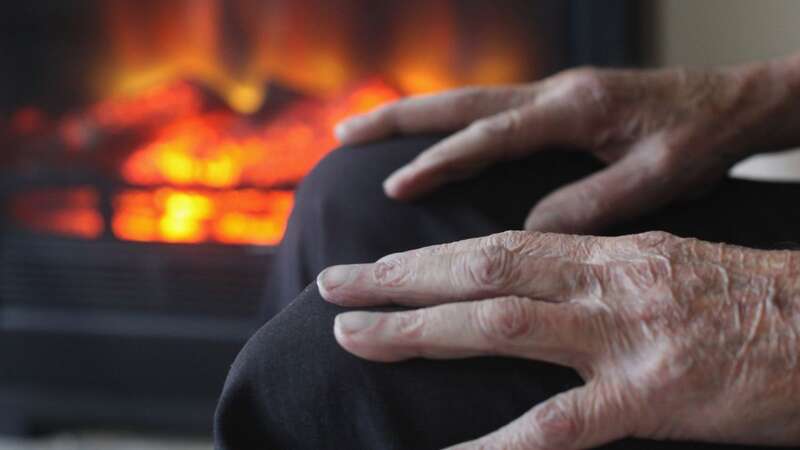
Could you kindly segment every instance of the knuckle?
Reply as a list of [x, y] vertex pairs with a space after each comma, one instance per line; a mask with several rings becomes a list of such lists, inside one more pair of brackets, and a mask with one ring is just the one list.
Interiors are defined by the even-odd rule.
[[654, 259], [649, 258], [635, 262], [615, 266], [613, 270], [616, 284], [626, 290], [635, 291], [648, 291], [658, 288], [660, 281], [666, 277], [671, 269], [667, 263], [657, 258]]
[[528, 309], [529, 300], [517, 296], [508, 298], [481, 303], [477, 311], [477, 326], [489, 343], [502, 344], [529, 334], [532, 329], [534, 319]]
[[572, 253], [575, 258], [579, 260], [590, 261], [599, 253], [603, 254], [602, 247], [601, 238], [594, 236], [580, 235], [582, 236], [576, 236], [573, 240]]
[[470, 86], [471, 87], [466, 87], [453, 92], [453, 111], [473, 111], [477, 110], [483, 106], [486, 95], [485, 89], [480, 87]]
[[479, 288], [485, 289], [489, 293], [499, 289], [510, 287], [515, 281], [516, 273], [515, 260], [515, 256], [513, 252], [502, 246], [487, 246], [467, 256], [467, 274], [471, 281]]
[[429, 321], [429, 317], [421, 310], [412, 311], [397, 313], [393, 316], [394, 322], [394, 327], [396, 332], [400, 338], [412, 341], [416, 341], [423, 337], [425, 328]]
[[409, 283], [413, 274], [406, 257], [399, 255], [391, 255], [381, 259], [374, 264], [372, 268], [372, 278], [376, 285], [382, 287], [396, 287], [405, 285]]
[[545, 448], [564, 448], [571, 447], [570, 444], [578, 441], [583, 432], [583, 427], [573, 406], [561, 395], [543, 405], [537, 415], [537, 423], [539, 432], [540, 445]]
[[583, 292], [587, 293], [593, 297], [598, 298], [602, 297], [606, 287], [609, 283], [610, 274], [610, 270], [608, 266], [600, 264], [586, 264], [581, 267], [576, 276], [574, 289], [579, 292]]
[[571, 78], [580, 79], [593, 78], [597, 77], [600, 71], [597, 67], [590, 65], [584, 65], [568, 69], [562, 72], [560, 75], [566, 78], [573, 79]]
[[584, 67], [565, 72], [562, 79], [563, 86], [567, 94], [586, 101], [601, 108], [600, 111], [607, 111], [610, 101], [610, 91], [607, 77], [603, 75], [603, 72], [597, 69], [589, 67]]
[[570, 246], [571, 236], [559, 234], [534, 231], [528, 231], [523, 242], [526, 255], [535, 255], [538, 257], [559, 257], [563, 255], [566, 249]]
[[478, 120], [471, 125], [473, 132], [487, 140], [505, 142], [512, 136], [518, 134], [522, 128], [522, 115], [519, 110], [513, 109], [501, 114], [488, 118]]
[[398, 120], [398, 116], [397, 112], [407, 106], [411, 100], [407, 98], [405, 98], [381, 105], [376, 108], [367, 114], [374, 118], [379, 122], [383, 122], [387, 124], [397, 125]]
[[656, 146], [650, 154], [650, 159], [649, 163], [654, 172], [664, 174], [675, 173], [679, 170], [681, 166], [687, 162], [687, 158], [685, 158], [680, 150], [680, 144], [666, 144], [662, 145]]
[[570, 108], [576, 116], [583, 138], [584, 146], [595, 149], [602, 148], [614, 140], [619, 131], [620, 116], [624, 109], [622, 104], [619, 100], [620, 96], [613, 87], [611, 78], [601, 71], [594, 69], [579, 69], [565, 75], [558, 84], [554, 85], [553, 96], [557, 101]]
[[512, 230], [490, 235], [486, 240], [487, 246], [491, 246], [502, 247], [514, 251], [520, 248], [535, 236], [541, 233], [527, 231]]
[[650, 231], [630, 236], [636, 250], [643, 252], [651, 252], [656, 251], [660, 253], [670, 253], [672, 247], [674, 247], [679, 239], [678, 237], [667, 232], [661, 231]]

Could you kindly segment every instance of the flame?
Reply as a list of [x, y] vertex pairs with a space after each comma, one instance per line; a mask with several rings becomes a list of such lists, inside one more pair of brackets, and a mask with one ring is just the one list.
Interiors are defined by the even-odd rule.
[[216, 242], [232, 244], [249, 244], [274, 245], [281, 241], [293, 203], [293, 193], [289, 191], [264, 191], [253, 189], [219, 191], [185, 190], [170, 188], [160, 188], [154, 190], [132, 189], [126, 190], [117, 196], [114, 205], [116, 212], [112, 224], [113, 232], [119, 239], [146, 242], [193, 243], [204, 242]]
[[97, 73], [98, 92], [101, 97], [135, 94], [150, 87], [166, 85], [176, 80], [193, 80], [211, 88], [237, 112], [248, 114], [257, 111], [269, 95], [266, 87], [270, 81], [319, 97], [333, 98], [358, 80], [377, 75], [390, 81], [407, 94], [435, 91], [465, 84], [492, 84], [524, 81], [534, 75], [537, 64], [533, 59], [527, 24], [513, 8], [482, 6], [468, 18], [456, 11], [461, 2], [442, 0], [410, 0], [402, 5], [392, 3], [306, 0], [182, 0], [172, 1], [108, 0], [103, 2], [105, 36], [108, 43], [108, 57], [101, 60]]
[[261, 127], [248, 123], [235, 113], [220, 111], [186, 116], [163, 126], [149, 141], [133, 151], [120, 168], [122, 176], [128, 183], [156, 188], [150, 190], [136, 189], [126, 190], [116, 198], [112, 228], [115, 235], [123, 240], [183, 243], [210, 242], [273, 245], [279, 242], [283, 234], [293, 201], [293, 194], [288, 191], [266, 191], [259, 189], [240, 189], [244, 185], [266, 188], [283, 184], [294, 184], [307, 173], [322, 156], [336, 145], [331, 130], [333, 125], [346, 116], [366, 111], [382, 103], [399, 97], [399, 93], [378, 79], [364, 83], [330, 102], [311, 100], [298, 101]]
[[217, 188], [227, 188], [242, 184], [265, 186], [295, 182], [304, 176], [322, 156], [335, 146], [336, 142], [331, 130], [338, 121], [349, 115], [364, 112], [384, 102], [399, 98], [399, 93], [381, 81], [371, 80], [330, 102], [312, 100], [298, 101], [262, 127], [246, 125], [238, 115], [228, 112], [216, 112], [187, 116], [162, 127], [154, 138], [134, 151], [122, 167], [122, 175], [129, 183], [152, 186], [166, 184], [177, 186], [201, 186]]
[[[391, 29], [392, 43], [386, 71], [389, 77], [403, 92], [416, 93], [425, 93], [443, 90], [462, 85], [503, 84], [523, 81], [534, 77], [533, 70], [536, 66], [529, 43], [531, 38], [523, 33], [530, 24], [518, 23], [519, 17], [513, 15], [513, 11], [495, 7], [479, 6], [478, 15], [466, 23], [456, 13], [453, 2], [443, 1], [432, 1], [423, 4], [424, 14], [417, 8], [398, 8]], [[464, 51], [465, 42], [471, 42], [470, 51]]]
[[132, 127], [143, 127], [200, 113], [203, 108], [203, 100], [198, 89], [187, 82], [179, 80], [171, 83], [154, 86], [139, 91], [135, 94], [117, 94], [98, 102], [91, 107], [87, 115], [96, 125], [104, 128], [121, 129]]
[[[233, 244], [276, 245], [282, 237], [293, 203], [293, 191], [275, 188], [294, 185], [337, 143], [331, 131], [333, 125], [346, 116], [368, 110], [384, 102], [399, 98], [399, 92], [379, 80], [370, 80], [329, 101], [307, 99], [294, 102], [264, 123], [248, 120], [229, 110], [221, 109], [203, 113], [201, 96], [195, 87], [186, 83], [178, 83], [149, 90], [138, 96], [108, 99], [91, 107], [86, 115], [62, 118], [61, 128], [93, 116], [106, 128], [147, 129], [145, 125], [156, 126], [149, 138], [127, 156], [120, 166], [120, 175], [126, 183], [141, 188], [126, 188], [112, 195], [111, 231], [118, 239], [141, 242], [191, 243], [210, 242]], [[103, 219], [99, 212], [97, 192], [88, 189], [23, 193], [16, 205], [13, 216], [32, 229], [73, 237], [96, 238], [103, 233]]]
[[[111, 193], [110, 230], [117, 239], [141, 242], [253, 244], [275, 245], [282, 237], [293, 202], [292, 188], [337, 143], [331, 131], [338, 121], [409, 94], [434, 91], [466, 84], [510, 83], [530, 79], [536, 71], [525, 20], [514, 16], [514, 8], [479, 8], [451, 0], [410, 0], [400, 3], [303, 0], [107, 0], [102, 3], [107, 54], [100, 58], [96, 82], [98, 101], [86, 109], [60, 117], [55, 128], [66, 148], [78, 155], [126, 155], [118, 162], [120, 190]], [[33, 229], [86, 238], [98, 238], [105, 231], [94, 190], [66, 190], [48, 199], [33, 192], [17, 205], [16, 217]], [[24, 109], [12, 118], [11, 128], [21, 135], [48, 128], [49, 118], [37, 109]], [[286, 103], [269, 86], [282, 89], [298, 99]], [[127, 138], [135, 135], [136, 146], [126, 153]], [[25, 204], [48, 204], [46, 211]]]

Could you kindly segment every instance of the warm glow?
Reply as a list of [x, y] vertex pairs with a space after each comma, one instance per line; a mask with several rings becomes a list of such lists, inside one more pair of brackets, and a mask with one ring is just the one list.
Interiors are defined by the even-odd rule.
[[291, 209], [293, 193], [284, 191], [240, 190], [241, 185], [268, 187], [294, 184], [305, 175], [322, 156], [336, 145], [331, 129], [338, 121], [350, 115], [367, 111], [384, 102], [399, 98], [399, 93], [380, 81], [369, 81], [331, 101], [304, 100], [296, 102], [262, 127], [250, 124], [228, 111], [188, 115], [162, 126], [151, 140], [132, 152], [121, 168], [123, 178], [130, 183], [145, 186], [174, 186], [152, 190], [129, 189], [118, 196], [114, 206], [113, 231], [121, 239], [137, 241], [190, 243], [211, 241], [225, 243], [274, 245], [280, 241]]
[[[403, 91], [409, 93], [425, 93], [443, 90], [463, 85], [512, 83], [526, 80], [535, 64], [527, 37], [521, 34], [524, 29], [511, 26], [516, 18], [508, 16], [502, 8], [484, 7], [480, 9], [480, 18], [468, 29], [463, 29], [453, 2], [433, 1], [425, 4], [426, 11], [423, 15], [416, 8], [398, 8], [392, 29], [392, 44], [388, 64], [387, 76]], [[474, 45], [469, 51], [464, 51], [463, 46], [465, 39]]]
[[181, 81], [175, 81], [171, 83], [155, 86], [141, 90], [135, 94], [117, 94], [97, 103], [90, 108], [88, 117], [97, 124], [105, 128], [116, 129], [131, 127], [144, 127], [199, 113], [203, 107], [203, 100], [198, 89], [187, 82]]
[[212, 242], [240, 244], [274, 245], [281, 241], [293, 203], [293, 193], [288, 191], [265, 191], [252, 189], [217, 191], [180, 190], [171, 188], [162, 188], [154, 190], [129, 189], [117, 196], [114, 207], [116, 212], [112, 224], [112, 230], [118, 238], [130, 241], [184, 243]]
[[[337, 145], [331, 129], [341, 120], [409, 94], [440, 90], [467, 84], [487, 84], [525, 81], [536, 72], [526, 23], [519, 23], [512, 8], [479, 8], [452, 0], [393, 2], [330, 2], [318, 0], [104, 0], [102, 16], [106, 49], [98, 61], [96, 87], [100, 100], [84, 109], [70, 112], [52, 122], [41, 109], [23, 108], [11, 118], [10, 129], [20, 136], [48, 133], [52, 129], [71, 156], [95, 162], [119, 185], [108, 194], [111, 207], [108, 211], [111, 231], [118, 239], [143, 242], [248, 244], [275, 245], [281, 240], [293, 202], [293, 189], [321, 158]], [[89, 189], [67, 189], [21, 194], [14, 216], [31, 229], [94, 239], [105, 232], [96, 192]]]
[[103, 219], [99, 211], [99, 194], [91, 187], [80, 187], [68, 189], [43, 189], [21, 193], [14, 196], [10, 202], [10, 209], [15, 220], [20, 224], [31, 230], [46, 233], [86, 239], [98, 238], [103, 232], [104, 228]]
[[234, 110], [240, 113], [247, 114], [252, 113], [258, 110], [264, 101], [266, 93], [262, 85], [235, 84], [225, 91], [225, 99], [230, 107]]
[[[492, 84], [525, 81], [535, 72], [531, 49], [526, 36], [527, 24], [518, 22], [513, 9], [488, 7], [479, 9], [480, 15], [465, 22], [456, 9], [458, 1], [419, 1], [394, 3], [305, 0], [193, 0], [171, 1], [105, 0], [105, 25], [110, 57], [99, 64], [97, 87], [101, 96], [138, 93], [145, 89], [179, 80], [192, 80], [212, 89], [238, 113], [254, 113], [269, 96], [266, 88], [270, 82], [318, 97], [334, 97], [358, 80], [377, 75], [392, 82], [407, 94], [435, 91], [467, 84]], [[384, 21], [376, 28], [375, 19]]]
[[37, 108], [28, 106], [20, 109], [12, 115], [9, 128], [13, 133], [21, 135], [29, 135], [39, 132], [44, 129], [47, 123], [47, 118], [44, 112]]
[[229, 112], [220, 112], [191, 115], [177, 120], [162, 127], [149, 142], [136, 149], [122, 166], [122, 176], [133, 184], [153, 186], [164, 184], [179, 186], [198, 186], [226, 188], [242, 184], [264, 186], [270, 186], [295, 182], [304, 176], [322, 156], [335, 147], [336, 142], [331, 130], [338, 121], [350, 115], [367, 111], [382, 103], [399, 98], [399, 93], [380, 81], [370, 81], [330, 101], [304, 100], [294, 103], [264, 126], [249, 124], [237, 115]]

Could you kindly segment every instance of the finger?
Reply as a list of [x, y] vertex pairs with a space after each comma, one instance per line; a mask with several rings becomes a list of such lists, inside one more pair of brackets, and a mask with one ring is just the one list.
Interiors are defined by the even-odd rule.
[[632, 425], [637, 418], [635, 411], [629, 411], [616, 400], [619, 396], [613, 395], [614, 387], [598, 380], [559, 395], [539, 405], [508, 425], [480, 439], [450, 447], [457, 450], [496, 448], [512, 450], [575, 450], [593, 448], [631, 435]]
[[525, 229], [546, 232], [573, 233], [578, 234], [598, 232], [613, 224], [636, 217], [659, 208], [669, 202], [684, 185], [681, 174], [672, 177], [663, 175], [674, 172], [664, 168], [665, 163], [653, 159], [661, 152], [643, 149], [632, 153], [622, 160], [584, 179], [571, 184], [552, 193], [539, 202], [528, 216], [525, 225]]
[[605, 277], [603, 266], [584, 264], [557, 258], [541, 258], [529, 257], [499, 246], [461, 252], [408, 258], [400, 256], [385, 258], [374, 264], [335, 266], [325, 270], [319, 277], [320, 292], [326, 300], [342, 305], [351, 306], [377, 305], [390, 303], [408, 305], [428, 305], [448, 302], [473, 300], [510, 295], [524, 296], [548, 301], [561, 302], [587, 297], [598, 288]]
[[583, 369], [590, 359], [597, 341], [592, 324], [580, 307], [538, 302], [527, 298], [507, 297], [495, 299], [443, 305], [403, 312], [383, 313], [358, 311], [340, 314], [335, 321], [334, 330], [337, 341], [348, 351], [362, 358], [378, 361], [391, 362], [420, 357], [435, 359], [447, 359], [489, 355], [502, 355], [540, 360]]
[[517, 158], [541, 148], [554, 145], [586, 145], [585, 133], [581, 132], [583, 118], [575, 110], [572, 104], [561, 101], [535, 102], [473, 122], [470, 126], [438, 143], [422, 153], [410, 163], [394, 172], [384, 183], [384, 189], [387, 195], [393, 198], [404, 200], [412, 199], [432, 191], [443, 184], [471, 176], [489, 165], [498, 161]]
[[491, 235], [448, 243], [429, 246], [404, 252], [388, 255], [384, 258], [418, 258], [441, 254], [447, 254], [484, 249], [488, 247], [501, 247], [529, 257], [548, 258], [560, 258], [578, 262], [597, 264], [612, 260], [617, 249], [612, 239], [602, 237], [586, 235], [572, 235], [552, 233], [543, 233], [535, 231], [519, 231], [513, 230]]
[[532, 96], [532, 89], [524, 86], [505, 86], [507, 87], [483, 88], [474, 87], [458, 89], [442, 93], [414, 96], [381, 106], [367, 113], [349, 118], [336, 126], [335, 133], [342, 144], [354, 144], [377, 139], [399, 133], [405, 134], [453, 130], [461, 128], [476, 120], [509, 108], [514, 107]]

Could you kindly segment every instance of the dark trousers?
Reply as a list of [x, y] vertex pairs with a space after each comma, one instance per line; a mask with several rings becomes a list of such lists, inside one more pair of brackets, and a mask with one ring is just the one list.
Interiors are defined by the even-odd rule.
[[[414, 360], [391, 365], [361, 360], [343, 351], [333, 339], [333, 317], [343, 309], [323, 302], [313, 282], [319, 271], [332, 264], [369, 262], [393, 252], [520, 228], [530, 208], [547, 192], [599, 169], [598, 163], [583, 154], [563, 152], [540, 153], [528, 159], [495, 166], [475, 179], [451, 185], [416, 203], [398, 203], [385, 198], [380, 183], [390, 173], [436, 141], [434, 137], [414, 137], [337, 150], [324, 159], [302, 184], [284, 242], [280, 247], [267, 302], [268, 315], [288, 305], [253, 336], [233, 364], [220, 401], [215, 422], [216, 443], [219, 449], [420, 449], [439, 448], [478, 437], [500, 427], [551, 396], [583, 383], [571, 369], [532, 361], [491, 357], [449, 361]], [[764, 248], [786, 248], [800, 241], [800, 184], [725, 180], [712, 192], [607, 231], [611, 235], [662, 229], [678, 235]], [[720, 445], [656, 442], [629, 439], [607, 446], [616, 449], [689, 449], [734, 448]]]

